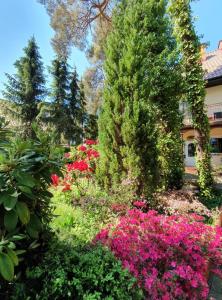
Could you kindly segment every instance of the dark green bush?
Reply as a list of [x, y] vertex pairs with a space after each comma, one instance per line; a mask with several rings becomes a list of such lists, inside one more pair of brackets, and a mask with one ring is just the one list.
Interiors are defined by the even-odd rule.
[[136, 280], [129, 274], [128, 270], [123, 270], [120, 261], [116, 260], [110, 251], [100, 246], [92, 247], [87, 249], [75, 250], [69, 246], [55, 243], [46, 254], [41, 264], [29, 270], [26, 275], [27, 277], [23, 284], [18, 284], [15, 286], [14, 293], [11, 299], [20, 300], [28, 299], [37, 300], [55, 299], [96, 300], [104, 299], [115, 300], [131, 300], [144, 299], [142, 292], [136, 285]]
[[37, 241], [49, 222], [51, 218], [52, 214], [49, 203], [52, 195], [48, 190], [49, 185], [51, 181], [50, 177], [52, 172], [60, 168], [58, 161], [60, 150], [50, 144], [45, 135], [37, 131], [37, 136], [35, 141], [28, 140], [26, 141], [19, 139], [11, 139], [6, 130], [0, 125], [0, 284], [3, 279], [10, 281], [14, 279], [14, 267], [19, 266], [20, 255], [29, 249], [35, 249], [38, 245]]

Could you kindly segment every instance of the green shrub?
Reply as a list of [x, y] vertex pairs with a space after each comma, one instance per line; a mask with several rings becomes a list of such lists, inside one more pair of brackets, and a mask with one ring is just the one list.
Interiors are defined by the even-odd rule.
[[55, 243], [46, 254], [42, 262], [39, 266], [32, 268], [27, 274], [27, 279], [25, 284], [16, 284], [12, 298], [18, 300], [31, 299], [42, 300], [55, 299], [96, 300], [102, 299], [117, 300], [144, 299], [142, 291], [136, 287], [136, 280], [129, 274], [128, 270], [122, 268], [121, 263], [114, 258], [113, 254], [106, 249], [99, 246], [79, 251], [73, 249], [67, 245]]
[[60, 165], [57, 161], [59, 156], [60, 150], [50, 146], [46, 137], [38, 132], [38, 138], [34, 141], [26, 141], [19, 139], [11, 140], [1, 128], [0, 130], [0, 224], [0, 282], [2, 279], [10, 281], [14, 279], [14, 267], [19, 265], [20, 260], [19, 255], [32, 248], [36, 248], [39, 235], [50, 221], [52, 215], [49, 202], [52, 196], [48, 189], [51, 174], [55, 169], [59, 172]]

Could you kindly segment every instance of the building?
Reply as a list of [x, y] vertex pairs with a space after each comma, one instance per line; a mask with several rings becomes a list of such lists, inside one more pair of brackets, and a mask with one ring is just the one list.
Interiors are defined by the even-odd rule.
[[[222, 167], [222, 40], [218, 44], [218, 49], [212, 52], [207, 53], [204, 48], [202, 51], [202, 57], [203, 67], [206, 72], [205, 78], [206, 80], [206, 99], [205, 104], [210, 126], [211, 147], [212, 165], [215, 170], [219, 167]], [[196, 133], [192, 126], [192, 121], [191, 116], [186, 106], [186, 104], [182, 104], [182, 108], [184, 115], [184, 126], [182, 131], [182, 135], [184, 142], [184, 148], [185, 166], [190, 167], [195, 167], [195, 139]]]

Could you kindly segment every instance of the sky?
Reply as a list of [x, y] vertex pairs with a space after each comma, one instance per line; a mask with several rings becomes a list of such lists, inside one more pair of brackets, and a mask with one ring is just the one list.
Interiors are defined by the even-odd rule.
[[[14, 74], [15, 70], [13, 65], [15, 61], [23, 55], [23, 49], [26, 45], [29, 38], [34, 35], [37, 41], [46, 70], [50, 64], [55, 55], [51, 46], [50, 40], [53, 36], [53, 31], [50, 26], [50, 21], [44, 7], [37, 2], [37, 0], [0, 0], [0, 97], [3, 86], [3, 82], [6, 82], [5, 73]], [[222, 37], [221, 22], [222, 0], [200, 0], [192, 4], [194, 15], [198, 18], [195, 22], [198, 34], [204, 35], [203, 42], [209, 42], [210, 44], [208, 51], [210, 51], [217, 48], [218, 42]], [[81, 76], [88, 65], [87, 59], [83, 53], [77, 49], [73, 49], [70, 61], [70, 65], [76, 65], [79, 76]]]

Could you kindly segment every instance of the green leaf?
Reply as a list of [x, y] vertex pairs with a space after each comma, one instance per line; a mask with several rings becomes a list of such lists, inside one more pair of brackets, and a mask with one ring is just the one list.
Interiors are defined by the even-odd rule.
[[26, 236], [21, 234], [19, 235], [13, 235], [12, 238], [9, 239], [12, 241], [18, 241], [24, 239], [25, 239]]
[[16, 227], [18, 220], [18, 215], [16, 211], [14, 210], [10, 210], [12, 211], [7, 211], [4, 216], [4, 224], [8, 232], [9, 231], [13, 231]]
[[35, 180], [30, 174], [23, 172], [19, 171], [21, 172], [17, 172], [15, 175], [16, 180], [22, 185], [24, 185], [31, 188], [35, 186], [36, 182]]
[[14, 252], [18, 255], [20, 255], [26, 253], [26, 250], [17, 250]]
[[37, 241], [33, 241], [29, 246], [29, 247], [27, 248], [31, 250], [32, 248], [32, 250], [38, 248], [40, 245]]
[[28, 225], [27, 226], [27, 231], [31, 237], [37, 239], [39, 237], [39, 233], [42, 229], [42, 224], [40, 220], [36, 215], [32, 214], [30, 218], [30, 221]]
[[21, 192], [29, 194], [32, 194], [32, 191], [30, 187], [26, 186], [18, 186], [18, 188], [19, 188]]
[[15, 266], [18, 266], [18, 258], [15, 252], [16, 251], [11, 250], [13, 249], [7, 248], [7, 253], [10, 258]]
[[12, 261], [10, 257], [6, 254], [1, 252], [0, 255], [0, 273], [5, 280], [9, 281], [13, 280], [14, 274], [14, 266]]
[[30, 218], [30, 221], [28, 225], [33, 229], [37, 231], [41, 231], [42, 229], [42, 224], [40, 220], [36, 215], [32, 214]]
[[16, 210], [18, 214], [19, 218], [23, 225], [24, 224], [28, 224], [28, 223], [30, 219], [30, 213], [27, 205], [25, 204], [27, 203], [22, 202], [18, 202], [16, 205]]
[[29, 226], [27, 226], [27, 229], [26, 227], [28, 234], [29, 234], [31, 238], [38, 239], [39, 235], [39, 231], [36, 230]]
[[3, 201], [4, 208], [9, 211], [13, 209], [15, 207], [18, 197], [18, 196], [17, 192], [12, 192], [14, 193], [7, 191], [8, 192], [4, 191], [6, 192], [2, 192], [0, 196], [0, 203], [2, 203]]

